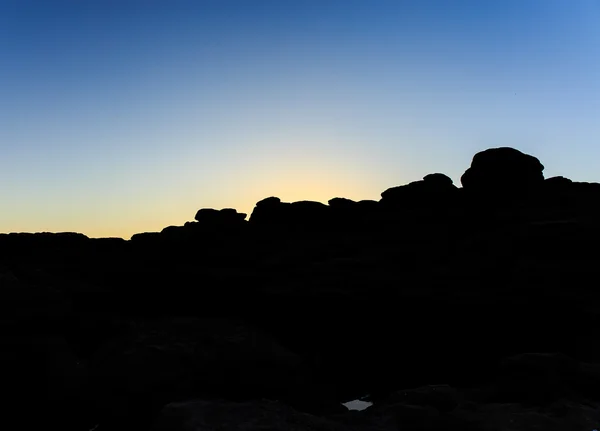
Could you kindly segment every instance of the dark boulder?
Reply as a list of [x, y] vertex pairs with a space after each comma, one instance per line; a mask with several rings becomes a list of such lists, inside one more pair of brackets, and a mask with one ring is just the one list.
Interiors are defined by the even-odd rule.
[[326, 205], [320, 202], [310, 201], [299, 201], [291, 203], [285, 203], [276, 197], [269, 197], [258, 202], [253, 211], [250, 218], [250, 222], [255, 225], [260, 225], [283, 226], [287, 228], [297, 228], [301, 227], [310, 229], [327, 227], [327, 224], [330, 219], [330, 208]]
[[348, 231], [349, 230], [360, 231], [374, 224], [374, 221], [380, 207], [379, 202], [371, 200], [366, 200], [356, 201], [344, 198], [337, 197], [329, 200], [330, 218], [330, 225], [331, 229]]
[[596, 367], [582, 363], [561, 353], [525, 353], [506, 358], [500, 362], [498, 369], [497, 380], [492, 396], [488, 401], [495, 402], [516, 402], [528, 405], [546, 405], [561, 399], [577, 400], [582, 393], [582, 387], [597, 386], [600, 376]]
[[159, 244], [160, 242], [175, 243], [188, 242], [186, 241], [195, 240], [200, 236], [204, 239], [208, 239], [216, 237], [216, 235], [231, 234], [238, 234], [245, 225], [246, 213], [238, 213], [235, 209], [227, 208], [220, 210], [209, 208], [204, 208], [197, 211], [194, 222], [187, 222], [182, 226], [167, 226], [159, 233], [143, 233], [133, 235], [131, 239], [136, 243], [153, 244]]
[[357, 202], [358, 207], [366, 210], [367, 209], [374, 209], [379, 208], [379, 202], [374, 200], [362, 200]]
[[292, 221], [295, 224], [313, 227], [318, 227], [329, 222], [330, 209], [328, 206], [320, 202], [312, 201], [298, 201], [291, 203], [290, 214]]
[[564, 190], [570, 188], [573, 183], [573, 181], [569, 179], [562, 176], [554, 176], [556, 177], [551, 177], [547, 179], [545, 179], [544, 184], [545, 186], [550, 188]]
[[583, 210], [596, 210], [600, 209], [600, 184], [596, 183], [580, 182], [575, 182], [567, 178], [560, 176], [556, 176], [545, 180], [540, 188], [536, 201], [544, 207], [554, 211], [558, 210], [564, 216], [572, 216]]
[[219, 211], [215, 209], [211, 208], [203, 208], [198, 210], [195, 216], [195, 220], [199, 222], [207, 223], [211, 223], [216, 222], [219, 218]]
[[540, 206], [554, 208], [567, 208], [572, 206], [575, 202], [574, 195], [574, 184], [572, 180], [561, 176], [556, 176], [544, 180], [536, 196], [536, 203]]
[[184, 228], [180, 226], [169, 226], [164, 228], [161, 232], [161, 235], [173, 238], [177, 238], [181, 236], [184, 236]]
[[131, 241], [135, 243], [144, 244], [154, 243], [160, 236], [160, 232], [140, 232], [142, 233], [137, 233], [132, 236], [130, 240]]
[[448, 203], [452, 198], [457, 189], [450, 178], [443, 174], [439, 173], [426, 175], [421, 181], [417, 181], [401, 186], [390, 188], [381, 193], [381, 203], [388, 207], [400, 207], [410, 209], [426, 208]]
[[471, 165], [461, 177], [461, 183], [465, 189], [479, 194], [490, 194], [495, 196], [504, 194], [512, 196], [527, 194], [533, 189], [537, 189], [544, 181], [543, 171], [544, 167], [537, 158], [510, 147], [502, 147], [488, 149], [478, 153], [473, 157]]
[[27, 259], [35, 257], [49, 260], [53, 260], [59, 254], [63, 253], [71, 255], [78, 255], [80, 251], [85, 251], [91, 242], [89, 238], [83, 234], [70, 232], [55, 233], [45, 232], [37, 233], [18, 233], [0, 234], [0, 259], [6, 259], [23, 258], [27, 255]]
[[279, 225], [285, 222], [287, 213], [290, 205], [291, 204], [282, 202], [278, 197], [268, 197], [256, 203], [255, 207], [250, 217], [249, 222], [254, 225]]
[[571, 189], [572, 189], [567, 195], [573, 196], [572, 207], [577, 208], [577, 210], [582, 211], [592, 210], [595, 212], [600, 210], [600, 183], [586, 182], [573, 182]]
[[91, 368], [99, 417], [106, 423], [134, 424], [150, 418], [161, 406], [173, 401], [194, 397], [223, 398], [234, 400], [254, 399], [263, 397], [283, 400], [308, 411], [322, 408], [327, 405], [327, 397], [325, 388], [315, 383], [312, 377], [312, 372], [303, 359], [281, 346], [270, 336], [239, 321], [217, 319], [178, 318], [133, 322], [128, 334], [108, 344], [95, 355]]
[[281, 199], [277, 197], [268, 197], [263, 199], [256, 204], [257, 207], [271, 207], [277, 205], [281, 203]]
[[264, 399], [241, 402], [230, 402], [222, 400], [204, 400], [198, 399], [168, 404], [160, 413], [151, 430], [156, 431], [188, 431], [211, 430], [265, 431], [284, 430], [329, 431], [365, 431], [374, 428], [365, 426], [347, 426], [330, 418], [326, 418], [303, 413], [281, 402]]
[[247, 215], [246, 213], [238, 213], [236, 209], [230, 208], [225, 208], [220, 210], [220, 214], [222, 219], [225, 220], [230, 220], [233, 222], [238, 222], [243, 221], [246, 219]]
[[434, 184], [439, 188], [449, 187], [453, 185], [453, 180], [444, 174], [440, 173], [432, 173], [434, 174], [429, 174], [424, 177], [423, 181], [428, 184], [433, 188]]
[[203, 208], [198, 211], [195, 216], [196, 221], [203, 224], [213, 226], [224, 226], [239, 223], [244, 221], [246, 217], [246, 213], [238, 213], [235, 209], [229, 208], [218, 210], [210, 208]]
[[329, 200], [328, 203], [331, 208], [337, 208], [344, 209], [354, 207], [357, 203], [357, 202], [350, 199], [338, 197], [336, 197]]

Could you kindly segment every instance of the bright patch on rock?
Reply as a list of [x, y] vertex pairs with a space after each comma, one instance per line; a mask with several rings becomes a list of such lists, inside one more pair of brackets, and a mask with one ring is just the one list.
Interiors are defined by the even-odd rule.
[[342, 404], [349, 410], [355, 410], [360, 411], [365, 409], [373, 405], [373, 403], [359, 400], [355, 400]]

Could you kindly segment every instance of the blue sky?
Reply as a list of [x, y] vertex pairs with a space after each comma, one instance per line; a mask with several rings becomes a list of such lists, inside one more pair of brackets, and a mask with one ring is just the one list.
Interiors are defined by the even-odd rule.
[[545, 176], [562, 175], [581, 181], [600, 181], [598, 166], [600, 158], [600, 4], [599, 0], [483, 2], [479, 1], [233, 0], [180, 1], [138, 0], [2, 0], [0, 12], [0, 231], [79, 231], [91, 236], [129, 236], [139, 231], [154, 231], [190, 220], [200, 207], [231, 207], [250, 213], [255, 202], [272, 194], [288, 201], [305, 199], [325, 201], [335, 196], [376, 200], [384, 189], [416, 180], [431, 172], [445, 172], [457, 183], [476, 152], [494, 146], [512, 146], [538, 157], [546, 167]]

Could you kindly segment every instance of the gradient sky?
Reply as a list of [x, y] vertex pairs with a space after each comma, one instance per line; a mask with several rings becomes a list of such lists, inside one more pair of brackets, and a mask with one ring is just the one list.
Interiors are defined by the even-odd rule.
[[356, 199], [379, 199], [383, 189], [420, 179], [430, 172], [444, 172], [457, 183], [475, 153], [489, 147], [511, 146], [538, 157], [546, 167], [545, 176], [563, 175], [578, 181], [600, 181], [600, 0], [433, 1], [371, 0], [163, 0], [0, 0], [0, 231], [78, 231], [92, 237], [111, 236], [129, 237], [135, 232], [160, 230], [167, 225], [183, 225], [201, 207], [233, 207], [249, 214], [257, 200], [274, 195], [285, 201], [314, 200], [325, 202], [336, 195]]

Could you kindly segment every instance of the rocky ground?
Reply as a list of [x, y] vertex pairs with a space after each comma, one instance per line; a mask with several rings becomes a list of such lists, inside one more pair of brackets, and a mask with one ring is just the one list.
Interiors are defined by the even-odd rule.
[[[544, 179], [541, 161], [508, 147], [478, 152], [457, 188], [446, 175], [435, 173], [419, 181], [385, 190], [380, 201], [331, 200], [327, 205], [309, 201], [286, 203], [272, 197], [259, 202], [250, 217], [232, 210], [200, 209], [193, 221], [158, 232], [137, 234], [128, 241], [116, 238], [91, 239], [79, 234], [0, 234], [1, 379], [4, 392], [3, 419], [9, 429], [196, 431], [262, 430], [572, 430], [590, 431], [600, 428], [600, 288], [600, 184], [575, 182], [561, 177]], [[373, 405], [362, 411], [348, 411], [341, 403], [366, 396]]]

